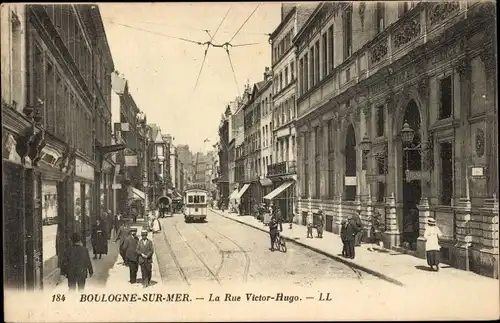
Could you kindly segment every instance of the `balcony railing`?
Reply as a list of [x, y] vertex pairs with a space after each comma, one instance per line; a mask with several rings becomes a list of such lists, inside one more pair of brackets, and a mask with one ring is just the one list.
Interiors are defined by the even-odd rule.
[[268, 166], [268, 177], [277, 176], [296, 174], [296, 161], [285, 161], [283, 162], [276, 163]]

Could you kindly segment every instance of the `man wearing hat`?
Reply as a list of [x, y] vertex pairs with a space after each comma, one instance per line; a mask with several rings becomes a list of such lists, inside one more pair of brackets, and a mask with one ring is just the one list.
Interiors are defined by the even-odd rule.
[[361, 220], [361, 210], [357, 210], [355, 214], [353, 215], [353, 219], [356, 223], [356, 226], [360, 229], [357, 233], [355, 237], [355, 241], [354, 242], [356, 247], [361, 246], [361, 243], [363, 235], [363, 224]]
[[116, 237], [115, 242], [119, 241], [119, 252], [124, 264], [127, 264], [126, 259], [124, 245], [124, 243], [127, 238], [130, 234], [130, 228], [127, 222], [122, 222], [119, 228], [118, 228]]
[[355, 220], [352, 214], [349, 214], [348, 216], [346, 225], [344, 229], [344, 233], [346, 249], [346, 257], [352, 259], [356, 258], [355, 257], [355, 236], [360, 229]]
[[381, 247], [380, 246], [383, 242], [383, 237], [382, 232], [384, 231], [380, 219], [381, 213], [377, 210], [376, 209], [373, 215], [372, 214], [370, 233], [371, 247], [368, 248], [369, 251], [374, 251], [374, 247], [377, 246]]
[[136, 283], [137, 274], [138, 268], [138, 257], [137, 253], [138, 239], [136, 235], [137, 229], [131, 227], [129, 236], [126, 239], [124, 243], [123, 248], [125, 255], [125, 261], [129, 268], [130, 276], [130, 283], [132, 284]]
[[318, 215], [317, 219], [318, 221], [316, 226], [317, 232], [317, 238], [322, 238], [323, 233], [324, 219], [323, 211], [321, 209], [318, 211]]
[[143, 287], [148, 287], [151, 281], [152, 271], [152, 257], [154, 253], [152, 241], [147, 238], [148, 232], [146, 228], [141, 231], [141, 240], [138, 242], [136, 250], [138, 257], [138, 262], [140, 266], [141, 270], [142, 281]]

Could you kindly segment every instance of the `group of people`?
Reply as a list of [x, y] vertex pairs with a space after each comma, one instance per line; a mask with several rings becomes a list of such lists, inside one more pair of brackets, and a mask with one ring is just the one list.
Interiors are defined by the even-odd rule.
[[147, 287], [151, 284], [152, 269], [152, 265], [154, 250], [152, 241], [147, 237], [149, 229], [147, 225], [142, 228], [140, 241], [137, 235], [137, 228], [132, 228], [129, 221], [129, 224], [123, 222], [119, 229], [115, 241], [115, 242], [119, 242], [119, 252], [125, 266], [129, 267], [129, 282], [134, 285], [137, 281], [137, 273], [140, 266], [141, 271], [143, 287]]
[[[130, 283], [136, 283], [138, 268], [141, 267], [142, 283], [145, 288], [151, 284], [152, 268], [152, 261], [154, 252], [152, 241], [147, 237], [149, 228], [147, 224], [141, 232], [141, 241], [137, 236], [137, 228], [133, 228], [132, 224], [136, 222], [136, 216], [125, 220], [121, 214], [114, 216], [109, 212], [103, 212], [103, 217], [98, 218], [91, 228], [91, 241], [93, 257], [94, 260], [102, 259], [102, 256], [108, 254], [108, 240], [111, 240], [112, 232], [114, 227], [116, 237], [115, 242], [119, 242], [119, 252], [123, 260], [123, 264], [129, 267], [130, 277]], [[70, 290], [78, 289], [83, 290], [86, 283], [86, 279], [90, 277], [94, 274], [93, 267], [89, 252], [80, 233], [73, 233], [71, 237], [71, 246], [65, 250], [61, 264], [61, 275], [66, 276], [68, 281], [68, 286]], [[160, 224], [157, 218], [153, 219], [152, 231], [157, 232], [161, 230]]]
[[[343, 244], [342, 255], [343, 256], [350, 259], [355, 259], [355, 247], [360, 246], [363, 236], [363, 224], [360, 217], [361, 212], [359, 209], [356, 214], [349, 214], [347, 218], [341, 221], [341, 239]], [[381, 214], [376, 210], [371, 218], [370, 235], [371, 244], [368, 248], [369, 251], [374, 251], [375, 246], [383, 247], [383, 238], [382, 234], [384, 230], [383, 225], [380, 220]]]

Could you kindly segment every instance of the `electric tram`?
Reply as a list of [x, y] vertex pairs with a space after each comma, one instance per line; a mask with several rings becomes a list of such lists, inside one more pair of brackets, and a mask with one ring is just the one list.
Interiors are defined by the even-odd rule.
[[200, 184], [196, 185], [193, 184], [185, 190], [184, 195], [184, 214], [185, 222], [189, 223], [196, 221], [206, 221], [208, 208], [208, 199], [209, 193], [205, 188], [204, 184]]

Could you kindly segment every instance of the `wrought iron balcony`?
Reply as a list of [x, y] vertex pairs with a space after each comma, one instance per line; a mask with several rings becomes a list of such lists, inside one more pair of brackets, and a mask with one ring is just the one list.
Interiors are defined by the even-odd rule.
[[289, 175], [296, 174], [296, 161], [286, 161], [277, 163], [268, 166], [268, 171], [267, 173], [268, 177], [277, 176]]

